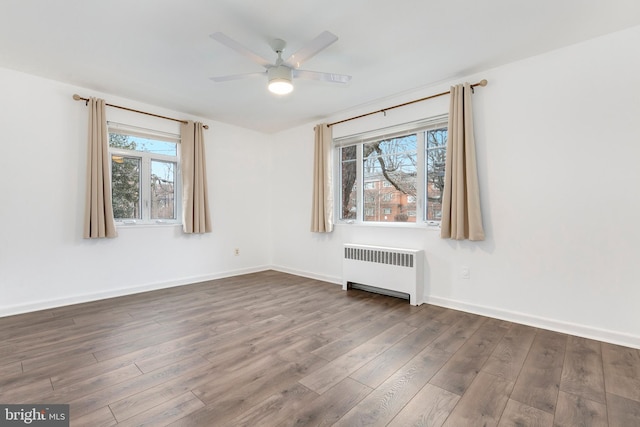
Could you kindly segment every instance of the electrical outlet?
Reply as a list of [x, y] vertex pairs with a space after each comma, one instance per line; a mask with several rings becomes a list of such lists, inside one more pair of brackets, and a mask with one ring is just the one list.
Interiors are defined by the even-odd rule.
[[235, 248], [234, 250], [234, 254], [235, 256], [239, 256], [240, 254], [240, 250], [239, 248]]
[[470, 279], [470, 268], [467, 266], [462, 266], [460, 270], [460, 277], [463, 279]]

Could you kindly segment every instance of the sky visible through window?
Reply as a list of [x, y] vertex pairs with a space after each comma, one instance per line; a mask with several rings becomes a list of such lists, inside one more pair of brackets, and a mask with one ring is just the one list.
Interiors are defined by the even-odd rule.
[[[139, 137], [128, 135], [128, 141], [135, 144], [135, 150], [139, 151], [172, 156], [177, 156], [177, 144], [172, 142], [168, 142]], [[152, 162], [151, 166], [152, 168], [151, 173], [159, 177], [163, 177], [164, 178], [167, 173], [166, 167], [166, 163], [160, 162]]]

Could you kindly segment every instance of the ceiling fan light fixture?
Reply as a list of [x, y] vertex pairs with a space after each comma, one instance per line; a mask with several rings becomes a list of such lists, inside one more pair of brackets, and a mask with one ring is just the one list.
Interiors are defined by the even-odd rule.
[[279, 95], [284, 95], [289, 93], [293, 91], [292, 76], [292, 69], [285, 66], [279, 65], [281, 66], [275, 66], [268, 69], [268, 90], [273, 93]]

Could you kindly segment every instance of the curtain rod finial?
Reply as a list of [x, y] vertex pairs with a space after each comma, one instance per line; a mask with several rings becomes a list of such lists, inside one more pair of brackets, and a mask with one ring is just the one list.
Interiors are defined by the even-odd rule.
[[480, 86], [485, 87], [488, 83], [489, 82], [485, 79], [484, 79], [480, 81], [479, 84]]
[[82, 99], [78, 94], [74, 94], [73, 97], [73, 99], [77, 101]]

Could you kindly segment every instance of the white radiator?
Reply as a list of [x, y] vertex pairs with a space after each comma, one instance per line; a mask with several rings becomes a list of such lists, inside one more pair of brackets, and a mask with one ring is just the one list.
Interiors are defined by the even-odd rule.
[[422, 250], [403, 249], [349, 244], [345, 244], [343, 262], [343, 289], [358, 288], [386, 294], [408, 298], [411, 305], [420, 305], [423, 301], [424, 282], [423, 277], [424, 254]]

